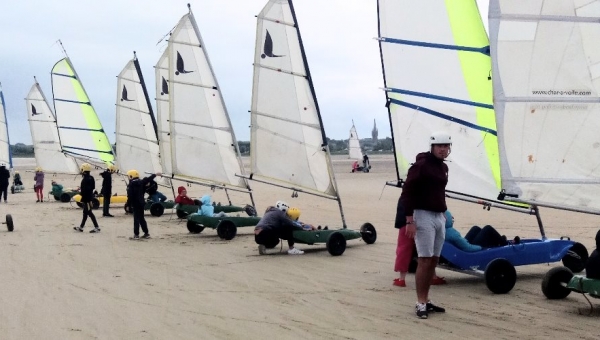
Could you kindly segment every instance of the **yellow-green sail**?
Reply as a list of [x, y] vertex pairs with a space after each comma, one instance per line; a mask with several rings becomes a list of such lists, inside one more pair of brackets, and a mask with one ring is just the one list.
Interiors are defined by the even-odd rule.
[[68, 57], [57, 62], [52, 69], [52, 80], [53, 96], [58, 128], [63, 150], [67, 155], [97, 163], [114, 163], [114, 154], [112, 148], [89, 98], [75, 70]]

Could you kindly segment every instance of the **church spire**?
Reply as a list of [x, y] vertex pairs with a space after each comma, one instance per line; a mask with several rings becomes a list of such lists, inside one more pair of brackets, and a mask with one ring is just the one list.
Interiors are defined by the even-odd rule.
[[376, 126], [376, 122], [374, 118], [374, 126], [372, 132], [372, 140], [375, 145], [378, 141], [378, 130]]

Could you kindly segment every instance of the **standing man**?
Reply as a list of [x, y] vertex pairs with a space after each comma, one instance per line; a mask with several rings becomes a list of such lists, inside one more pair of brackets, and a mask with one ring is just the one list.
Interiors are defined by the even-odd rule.
[[89, 232], [92, 233], [96, 233], [101, 232], [92, 209], [92, 202], [94, 194], [95, 185], [95, 181], [94, 177], [90, 175], [91, 165], [87, 163], [83, 163], [80, 168], [80, 171], [83, 177], [81, 182], [80, 187], [81, 202], [83, 206], [83, 217], [81, 223], [79, 227], [73, 227], [77, 231], [82, 232], [88, 217], [89, 216], [93, 223], [94, 229]]
[[6, 164], [1, 162], [0, 167], [0, 201], [3, 195], [4, 202], [7, 203], [7, 195], [9, 183], [10, 173], [8, 169], [6, 169]]
[[129, 170], [127, 174], [130, 180], [127, 190], [127, 204], [133, 212], [134, 232], [133, 240], [139, 240], [139, 233], [140, 225], [144, 234], [142, 238], [146, 239], [150, 238], [148, 227], [144, 215], [144, 207], [145, 203], [144, 196], [146, 186], [157, 176], [161, 176], [160, 172], [144, 178], [142, 179], [139, 178], [139, 172], [136, 170]]
[[103, 217], [115, 217], [109, 213], [110, 200], [112, 193], [112, 174], [117, 171], [117, 167], [111, 164], [105, 171], [100, 174], [103, 179], [102, 183], [101, 192], [103, 196]]
[[418, 265], [416, 273], [417, 303], [415, 308], [417, 317], [425, 320], [428, 316], [428, 312], [445, 312], [444, 308], [434, 305], [429, 298], [429, 291], [445, 238], [445, 217], [444, 213], [447, 209], [445, 198], [445, 190], [448, 180], [448, 166], [443, 162], [450, 155], [452, 142], [450, 134], [443, 132], [432, 133], [430, 140], [430, 151], [418, 154], [415, 163], [409, 168], [407, 176], [402, 188], [400, 203], [405, 207], [406, 222], [405, 235], [415, 239], [418, 257]]

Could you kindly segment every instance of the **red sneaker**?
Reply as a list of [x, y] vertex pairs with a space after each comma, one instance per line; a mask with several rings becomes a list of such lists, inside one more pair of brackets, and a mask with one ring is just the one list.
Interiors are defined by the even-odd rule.
[[442, 285], [447, 284], [445, 278], [441, 277], [434, 277], [431, 281], [431, 285]]
[[395, 280], [394, 278], [393, 284], [394, 286], [405, 287], [406, 287], [406, 285], [405, 280], [397, 278]]

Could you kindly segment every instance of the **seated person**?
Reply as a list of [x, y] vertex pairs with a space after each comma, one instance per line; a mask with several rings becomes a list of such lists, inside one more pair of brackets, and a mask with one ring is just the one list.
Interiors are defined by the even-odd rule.
[[357, 161], [355, 161], [352, 166], [352, 172], [354, 172], [358, 170], [359, 168], [359, 162]]
[[[461, 250], [468, 252], [473, 252], [478, 251], [484, 248], [500, 247], [509, 244], [506, 239], [506, 236], [500, 235], [492, 226], [486, 225], [483, 229], [477, 226], [473, 226], [464, 238], [460, 234], [453, 226], [454, 218], [448, 209], [445, 213], [446, 219], [446, 233], [445, 240]], [[518, 237], [516, 237], [514, 242], [518, 242]]]
[[214, 213], [214, 207], [212, 204], [210, 195], [204, 195], [200, 200], [202, 204], [198, 210], [198, 214], [202, 216], [217, 217], [223, 217], [227, 215], [224, 212]]
[[15, 171], [14, 176], [14, 180], [13, 178], [14, 185], [23, 185], [21, 178], [21, 177], [18, 171]]
[[187, 191], [184, 186], [180, 186], [179, 188], [178, 186], [178, 195], [175, 200], [175, 203], [183, 205], [195, 205], [195, 201], [187, 196]]
[[305, 230], [316, 230], [318, 229], [314, 226], [309, 224], [306, 224], [298, 220], [301, 213], [299, 208], [292, 207], [288, 209], [286, 213], [289, 218], [296, 224], [296, 226], [300, 227]]
[[586, 277], [593, 279], [600, 279], [600, 252], [599, 254], [600, 248], [600, 231], [599, 229], [595, 237], [596, 245], [596, 249], [592, 253], [589, 258], [586, 265]]
[[256, 226], [254, 231], [255, 237], [255, 241], [258, 245], [259, 254], [264, 255], [269, 253], [268, 250], [276, 247], [279, 242], [279, 239], [283, 239], [287, 240], [289, 249], [288, 252], [289, 255], [299, 255], [304, 254], [304, 252], [294, 247], [293, 231], [303, 229], [286, 215], [289, 206], [284, 201], [278, 201], [275, 206], [268, 207], [265, 213]]
[[154, 203], [158, 203], [166, 201], [167, 197], [163, 194], [158, 191], [158, 185], [156, 181], [155, 182], [154, 177], [151, 176], [149, 177], [144, 178], [145, 188], [145, 192], [149, 195], [148, 199]]
[[51, 185], [52, 183], [52, 187], [51, 192], [56, 193], [62, 193], [63, 189], [63, 187], [60, 183], [59, 185], [55, 180], [52, 180]]

